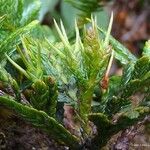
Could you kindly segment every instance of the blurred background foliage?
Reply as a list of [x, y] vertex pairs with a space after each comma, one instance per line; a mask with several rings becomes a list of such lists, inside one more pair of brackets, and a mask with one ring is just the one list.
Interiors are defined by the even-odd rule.
[[[45, 35], [48, 39], [50, 38], [55, 41], [54, 38], [58, 37], [56, 36], [52, 37], [53, 34], [55, 34], [55, 32], [53, 28], [53, 18], [57, 19], [55, 20], [57, 21], [62, 20], [65, 26], [66, 29], [67, 27], [67, 32], [72, 36], [74, 28], [74, 20], [78, 18], [79, 18], [80, 15], [82, 11], [78, 9], [72, 5], [72, 1], [62, 0], [41, 0], [41, 6], [39, 16], [39, 18], [38, 18], [43, 26], [41, 27], [40, 25], [39, 30], [43, 31], [38, 33], [38, 37], [42, 36], [41, 34], [45, 34]], [[90, 17], [91, 13], [92, 13], [96, 15], [98, 24], [100, 26], [104, 29], [108, 29], [107, 28], [109, 22], [110, 10], [108, 13], [107, 9], [104, 8], [103, 10], [101, 7], [103, 6], [99, 5], [101, 6], [98, 5], [101, 9], [99, 10], [90, 9], [89, 12], [88, 16], [84, 16], [86, 17]], [[26, 3], [26, 5], [30, 5], [31, 2], [31, 4], [33, 3], [29, 0], [27, 0]], [[92, 7], [96, 7], [95, 5], [99, 4], [96, 2], [94, 6]], [[88, 5], [84, 7], [88, 7]], [[49, 26], [50, 28], [46, 27]], [[37, 35], [37, 32], [33, 32], [36, 33]], [[84, 3], [86, 2], [85, 0]], [[44, 33], [43, 32], [44, 30]], [[91, 12], [90, 11], [91, 10]]]

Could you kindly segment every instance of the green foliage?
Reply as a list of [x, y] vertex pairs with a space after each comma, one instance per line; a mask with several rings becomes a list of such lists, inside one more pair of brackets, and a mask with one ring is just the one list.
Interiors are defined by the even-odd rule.
[[4, 1], [6, 0], [1, 0], [0, 3], [0, 17], [4, 20], [0, 22], [4, 24], [1, 25], [0, 34], [1, 37], [0, 42], [0, 54], [1, 52], [0, 60], [1, 62], [3, 58], [4, 60], [4, 54], [8, 52], [9, 53], [15, 49], [15, 45], [20, 43], [20, 36], [28, 33], [37, 25], [38, 21], [33, 21], [38, 18], [38, 13], [40, 6], [40, 2], [38, 1], [33, 1], [32, 5], [30, 5], [27, 7], [25, 7], [25, 1], [23, 0], [10, 0]]
[[124, 90], [121, 95], [121, 96], [126, 98], [137, 92], [144, 92], [145, 87], [146, 88], [149, 88], [150, 82], [150, 57], [147, 57], [145, 56], [143, 57], [138, 60], [137, 61], [134, 66], [134, 68], [132, 72], [130, 72], [130, 79], [127, 84], [123, 87], [122, 86], [122, 90], [123, 88]]
[[24, 0], [23, 1], [23, 5], [24, 11], [23, 9], [22, 17], [20, 21], [20, 24], [24, 26], [25, 25], [30, 23], [30, 22], [39, 18], [39, 12], [41, 5], [40, 0], [31, 0], [31, 1], [27, 6], [28, 7], [24, 7], [26, 6], [26, 1]]
[[150, 66], [150, 58], [145, 56], [141, 57], [143, 58], [138, 59], [135, 63], [131, 62], [127, 64], [124, 68], [122, 77], [114, 77], [110, 78], [109, 86], [105, 94], [103, 95], [102, 100], [102, 105], [104, 106], [100, 106], [97, 109], [110, 115], [111, 116], [116, 113], [120, 111], [125, 108], [130, 108], [132, 100], [131, 101], [131, 96], [137, 95], [135, 94], [138, 93], [138, 92], [142, 94], [146, 97], [148, 93], [147, 89], [149, 89], [150, 87], [150, 72], [149, 74]]
[[[69, 2], [81, 11], [80, 19], [84, 22], [75, 22], [75, 38], [69, 39], [61, 20], [59, 26], [54, 19], [55, 26], [59, 39], [53, 34], [52, 30], [42, 26], [35, 20], [38, 16], [40, 5], [38, 0], [29, 1], [19, 0], [8, 0], [6, 3], [2, 0], [0, 3], [0, 33], [1, 37], [0, 42], [0, 62], [7, 61], [0, 65], [0, 90], [3, 94], [0, 95], [0, 104], [4, 105], [15, 111], [16, 113], [29, 122], [47, 132], [55, 140], [68, 146], [72, 149], [86, 148], [86, 141], [90, 140], [92, 149], [96, 150], [106, 145], [109, 139], [117, 133], [137, 123], [150, 113], [149, 103], [150, 91], [150, 68], [149, 41], [146, 42], [143, 52], [143, 56], [138, 59], [125, 47], [110, 35], [113, 18], [112, 13], [107, 32], [103, 31], [100, 27], [97, 26], [97, 21], [92, 16], [90, 21], [89, 17], [93, 11], [97, 11], [102, 5], [95, 1], [88, 0], [76, 1], [70, 0]], [[78, 132], [78, 135], [74, 135], [67, 130], [63, 125], [59, 123], [56, 113], [56, 109], [60, 101], [72, 106], [74, 113], [71, 119], [77, 124], [77, 127], [70, 127], [73, 131]], [[109, 78], [109, 73], [113, 59], [113, 55], [123, 65], [123, 74], [120, 76], [114, 75]], [[137, 93], [142, 95], [136, 105], [134, 105], [134, 97]], [[13, 71], [10, 71], [9, 66], [12, 70], [17, 69], [16, 73], [21, 75], [20, 79], [14, 77]], [[78, 23], [85, 23], [85, 20], [90, 23], [79, 30]], [[94, 135], [95, 125], [97, 133]], [[6, 89], [11, 89], [11, 92]], [[90, 123], [93, 122], [93, 127]], [[113, 119], [117, 116], [117, 119]]]
[[[108, 29], [108, 35], [104, 43], [103, 41], [99, 39], [99, 34], [97, 28], [96, 23], [97, 22], [92, 19], [92, 27], [88, 29], [84, 28], [83, 39], [83, 43], [81, 40], [79, 33], [79, 31], [76, 24], [76, 40], [74, 44], [69, 43], [65, 30], [61, 22], [61, 27], [60, 29], [55, 21], [55, 25], [58, 32], [60, 38], [63, 44], [63, 48], [56, 47], [56, 46], [50, 43], [49, 44], [53, 51], [52, 50], [53, 55], [58, 57], [54, 58], [52, 56], [52, 66], [57, 65], [61, 70], [62, 68], [61, 72], [68, 80], [72, 77], [75, 79], [77, 88], [80, 94], [76, 95], [78, 101], [75, 103], [79, 103], [76, 110], [81, 118], [83, 123], [81, 126], [83, 126], [84, 130], [88, 130], [88, 120], [87, 116], [91, 111], [91, 105], [95, 86], [98, 84], [104, 75], [108, 62], [110, 54], [110, 51], [107, 49], [108, 45], [108, 40], [109, 32], [110, 32]], [[110, 24], [112, 23], [111, 21]], [[55, 66], [53, 67], [56, 68]]]
[[17, 47], [17, 49], [22, 59], [22, 60], [26, 67], [26, 70], [23, 69], [25, 68], [22, 68], [18, 65], [7, 55], [6, 56], [11, 63], [15, 66], [16, 66], [17, 69], [29, 79], [33, 81], [33, 82], [38, 79], [41, 79], [43, 75], [42, 65], [41, 60], [40, 53], [41, 55], [40, 51], [40, 47], [38, 45], [37, 49], [38, 47], [38, 53], [36, 56], [35, 53], [33, 50], [31, 52], [31, 45], [29, 41], [30, 40], [26, 38], [22, 38], [22, 42], [23, 46], [25, 52], [22, 52], [24, 51], [19, 48], [21, 47]]
[[132, 108], [132, 112], [130, 111], [126, 111], [121, 114], [119, 118], [120, 119], [115, 120], [115, 123], [114, 123], [111, 121], [109, 119], [106, 115], [99, 113], [93, 113], [89, 115], [89, 119], [97, 126], [98, 133], [92, 141], [93, 145], [92, 146], [93, 149], [99, 149], [99, 147], [101, 147], [105, 146], [108, 140], [114, 135], [120, 131], [121, 131], [135, 124], [140, 120], [144, 119], [144, 117], [150, 113], [150, 108], [148, 107], [137, 107], [133, 109]]
[[121, 83], [122, 87], [128, 83], [131, 78], [131, 75], [133, 74], [131, 74], [134, 69], [134, 63], [130, 62], [124, 66], [123, 69], [123, 74], [121, 79]]
[[15, 45], [20, 43], [20, 38], [19, 40], [20, 35], [24, 35], [28, 33], [29, 33], [30, 30], [34, 27], [35, 27], [35, 26], [38, 22], [39, 21], [34, 21], [25, 26], [16, 30], [10, 34], [10, 35], [3, 39], [3, 40], [0, 45], [0, 51], [2, 55], [1, 54], [0, 59], [1, 61], [4, 57], [4, 55], [6, 52], [10, 53], [13, 49], [14, 51]]
[[[112, 36], [109, 37], [110, 43], [115, 52], [115, 58], [121, 62], [122, 64], [126, 64], [130, 62], [134, 62], [133, 63], [137, 60], [135, 56], [124, 46]], [[102, 29], [98, 27], [98, 28], [103, 35], [106, 36], [106, 32]]]
[[0, 84], [2, 81], [3, 87], [4, 88], [12, 88], [10, 89], [14, 92], [14, 96], [18, 102], [19, 100], [20, 102], [21, 98], [20, 89], [18, 83], [17, 84], [16, 80], [13, 79], [9, 73], [7, 73], [7, 72], [0, 64]]
[[143, 52], [144, 57], [145, 56], [150, 56], [150, 40], [148, 40], [145, 44]]
[[48, 88], [43, 81], [39, 80], [36, 80], [38, 81], [34, 81], [36, 82], [32, 85], [33, 91], [31, 91], [31, 105], [35, 108], [39, 110], [45, 110], [46, 112], [46, 108], [42, 108], [47, 106], [47, 98], [49, 94], [48, 92]]
[[57, 89], [55, 81], [50, 77], [45, 77], [45, 82], [41, 80], [39, 80], [35, 81], [32, 85], [33, 90], [30, 93], [30, 97], [31, 105], [35, 108], [39, 110], [42, 110], [49, 114], [51, 116], [55, 118], [56, 109], [57, 101], [56, 102], [57, 98]]
[[[29, 100], [32, 106], [37, 109], [40, 110], [42, 110], [49, 114], [51, 116], [55, 117], [57, 100], [57, 89], [56, 82], [53, 78], [46, 74], [42, 61], [42, 57], [40, 44], [37, 43], [39, 42], [34, 41], [31, 42], [32, 39], [28, 37], [29, 38], [22, 38], [22, 42], [23, 50], [19, 47], [17, 45], [17, 50], [23, 62], [25, 67], [23, 68], [20, 66], [7, 55], [6, 56], [12, 65], [18, 69], [18, 71], [24, 75], [31, 83], [31, 88], [32, 88], [28, 95], [29, 96]], [[35, 46], [36, 46], [36, 50], [38, 49], [37, 53], [35, 50]]]
[[[91, 17], [91, 14], [94, 12], [101, 10], [104, 5], [104, 2], [103, 1], [95, 0], [64, 0], [70, 3], [71, 5], [79, 10], [80, 10], [79, 16], [78, 23], [79, 26], [83, 26], [86, 22], [87, 24], [87, 20], [86, 19]], [[106, 0], [108, 1], [110, 0]]]
[[0, 12], [1, 16], [3, 15], [7, 15], [7, 18], [5, 23], [8, 27], [10, 26], [12, 30], [17, 26], [19, 25], [19, 21], [20, 21], [22, 16], [21, 16], [23, 12], [23, 0], [12, 0], [4, 1], [6, 0], [1, 0], [0, 5]]
[[0, 17], [0, 29], [3, 25], [4, 21], [6, 18], [6, 16], [4, 15]]
[[[81, 1], [77, 0], [78, 1], [72, 0], [65, 0], [67, 1], [73, 5], [73, 6], [82, 11], [85, 13], [89, 13], [89, 14], [95, 10], [97, 10], [99, 6], [98, 1], [99, 0], [92, 0], [94, 1], [89, 0], [85, 1], [86, 0], [79, 0]], [[88, 17], [90, 17], [89, 15]]]
[[134, 67], [134, 69], [132, 73], [131, 79], [140, 79], [144, 78], [145, 74], [147, 74], [150, 70], [150, 57], [146, 56], [148, 57], [145, 56], [141, 58], [136, 62], [136, 63]]
[[5, 23], [3, 27], [3, 29], [6, 29], [12, 31], [18, 28], [26, 25], [32, 21], [38, 18], [38, 16], [40, 5], [40, 1], [38, 0], [32, 0], [32, 3], [26, 6], [26, 1], [24, 0], [10, 0], [4, 1], [6, 0], [1, 0], [0, 3], [0, 14], [1, 16], [6, 15], [6, 18]]

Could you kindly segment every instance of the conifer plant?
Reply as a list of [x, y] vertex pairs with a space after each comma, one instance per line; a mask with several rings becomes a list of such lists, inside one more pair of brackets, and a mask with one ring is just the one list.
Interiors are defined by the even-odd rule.
[[[73, 39], [69, 39], [62, 21], [58, 22], [54, 21], [55, 28], [60, 39], [54, 42], [45, 37], [41, 40], [35, 36], [35, 32], [42, 32], [38, 29], [42, 26], [36, 21], [41, 4], [34, 0], [31, 4], [35, 6], [30, 11], [31, 6], [26, 6], [24, 0], [10, 0], [6, 1], [0, 0], [0, 7], [0, 66], [0, 104], [5, 106], [13, 110], [19, 116], [36, 127], [48, 133], [50, 137], [59, 143], [65, 145], [74, 150], [83, 149], [92, 149], [97, 150], [105, 146], [112, 136], [134, 125], [147, 116], [150, 112], [149, 102], [150, 98], [150, 41], [148, 40], [145, 44], [141, 58], [137, 58], [124, 46], [110, 35], [113, 22], [113, 12], [111, 15], [107, 32], [97, 25], [96, 17], [88, 15], [84, 16], [85, 21], [79, 24], [81, 20], [75, 20], [75, 35]], [[67, 129], [64, 124], [59, 118], [57, 114], [57, 107], [61, 101], [65, 105], [69, 105], [73, 110], [72, 119], [75, 124], [71, 129]], [[121, 76], [116, 75], [110, 76], [109, 73], [114, 59], [118, 60], [122, 66], [123, 72]], [[132, 99], [137, 93], [142, 95], [137, 105], [134, 105]], [[88, 8], [94, 8], [91, 1], [86, 1], [91, 7]], [[81, 0], [79, 5], [72, 4], [76, 6], [84, 6]], [[7, 89], [11, 89], [11, 94]], [[115, 116], [119, 116], [114, 121]]]

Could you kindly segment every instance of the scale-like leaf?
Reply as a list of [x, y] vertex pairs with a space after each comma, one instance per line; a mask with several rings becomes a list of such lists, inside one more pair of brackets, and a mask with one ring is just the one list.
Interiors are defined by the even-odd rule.
[[[109, 39], [110, 44], [114, 50], [115, 52], [115, 58], [119, 60], [122, 64], [126, 64], [130, 62], [131, 62], [135, 63], [137, 59], [129, 50], [118, 41], [112, 36], [110, 36]], [[107, 33], [102, 29], [98, 27], [98, 28], [105, 37]]]
[[0, 3], [0, 14], [3, 15], [7, 15], [6, 21], [5, 24], [9, 29], [11, 28], [12, 30], [19, 26], [21, 17], [22, 17], [23, 7], [23, 0], [1, 0]]
[[126, 85], [131, 79], [132, 73], [134, 69], [134, 63], [130, 62], [128, 64], [124, 65], [123, 70], [123, 74], [121, 78], [121, 85], [122, 87]]
[[20, 40], [20, 36], [25, 35], [23, 34], [29, 33], [30, 30], [34, 28], [37, 23], [37, 21], [32, 21], [38, 18], [38, 14], [40, 7], [40, 1], [38, 0], [35, 1], [35, 0], [31, 2], [31, 4], [26, 7], [25, 6], [25, 1], [23, 0], [10, 0], [4, 1], [6, 0], [1, 0], [0, 3], [0, 14], [5, 16], [5, 20], [4, 20], [2, 25], [0, 25], [1, 26], [0, 35], [1, 37], [0, 42], [0, 52], [2, 55], [0, 56], [0, 60], [1, 62], [4, 57], [4, 54], [7, 52], [13, 51], [17, 44], [19, 44]]
[[1, 28], [3, 24], [5, 19], [6, 19], [6, 15], [4, 15], [0, 17], [0, 28]]
[[41, 5], [40, 0], [32, 0], [32, 2], [28, 5], [25, 8], [26, 3], [25, 0], [1, 0], [0, 3], [0, 14], [3, 15], [7, 15], [6, 21], [5, 22], [5, 26], [2, 28], [8, 29], [12, 31], [20, 27], [22, 27], [26, 25], [32, 21], [38, 19], [39, 15], [40, 5]]
[[39, 12], [41, 4], [39, 0], [35, 0], [30, 4], [29, 5], [24, 11], [22, 15], [22, 17], [20, 21], [21, 26], [22, 25], [26, 25], [32, 21], [36, 19], [38, 19], [39, 15]]
[[[91, 17], [91, 14], [98, 11], [102, 9], [104, 5], [104, 3], [99, 0], [65, 0], [68, 2], [74, 7], [80, 11], [81, 12], [77, 14], [79, 14], [78, 25], [82, 27], [83, 27], [84, 24], [88, 22], [86, 19]], [[108, 1], [110, 0], [106, 0]]]
[[30, 32], [30, 30], [34, 28], [38, 23], [38, 21], [34, 21], [29, 24], [23, 27], [18, 29], [12, 33], [7, 37], [3, 40], [4, 41], [0, 43], [0, 53], [1, 53], [0, 57], [0, 61], [2, 61], [4, 59], [5, 53], [8, 53], [15, 49], [17, 44], [19, 44], [21, 40], [20, 41], [20, 36], [23, 35], [24, 35]]
[[145, 44], [143, 51], [143, 55], [145, 56], [149, 56], [150, 58], [150, 40], [148, 40]]
[[134, 79], [132, 80], [137, 79], [142, 79], [146, 73], [150, 71], [150, 57], [143, 56], [145, 57], [140, 58], [136, 63], [134, 67], [134, 69], [132, 73], [131, 79]]
[[138, 79], [132, 80], [123, 88], [122, 88], [120, 93], [121, 97], [127, 98], [128, 97], [136, 93], [136, 92], [140, 92], [144, 91], [144, 88], [150, 88], [150, 74], [149, 77], [145, 78], [147, 79], [141, 80]]

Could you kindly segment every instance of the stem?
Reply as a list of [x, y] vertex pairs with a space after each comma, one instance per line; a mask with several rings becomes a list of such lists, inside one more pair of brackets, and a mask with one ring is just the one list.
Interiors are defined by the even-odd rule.
[[81, 91], [80, 96], [81, 94], [79, 104], [79, 114], [82, 119], [83, 121], [84, 119], [84, 124], [82, 124], [83, 128], [86, 132], [88, 134], [89, 134], [91, 130], [90, 129], [89, 125], [88, 121], [89, 123], [88, 115], [91, 111], [91, 105], [94, 89], [93, 87], [92, 87], [86, 90]]

